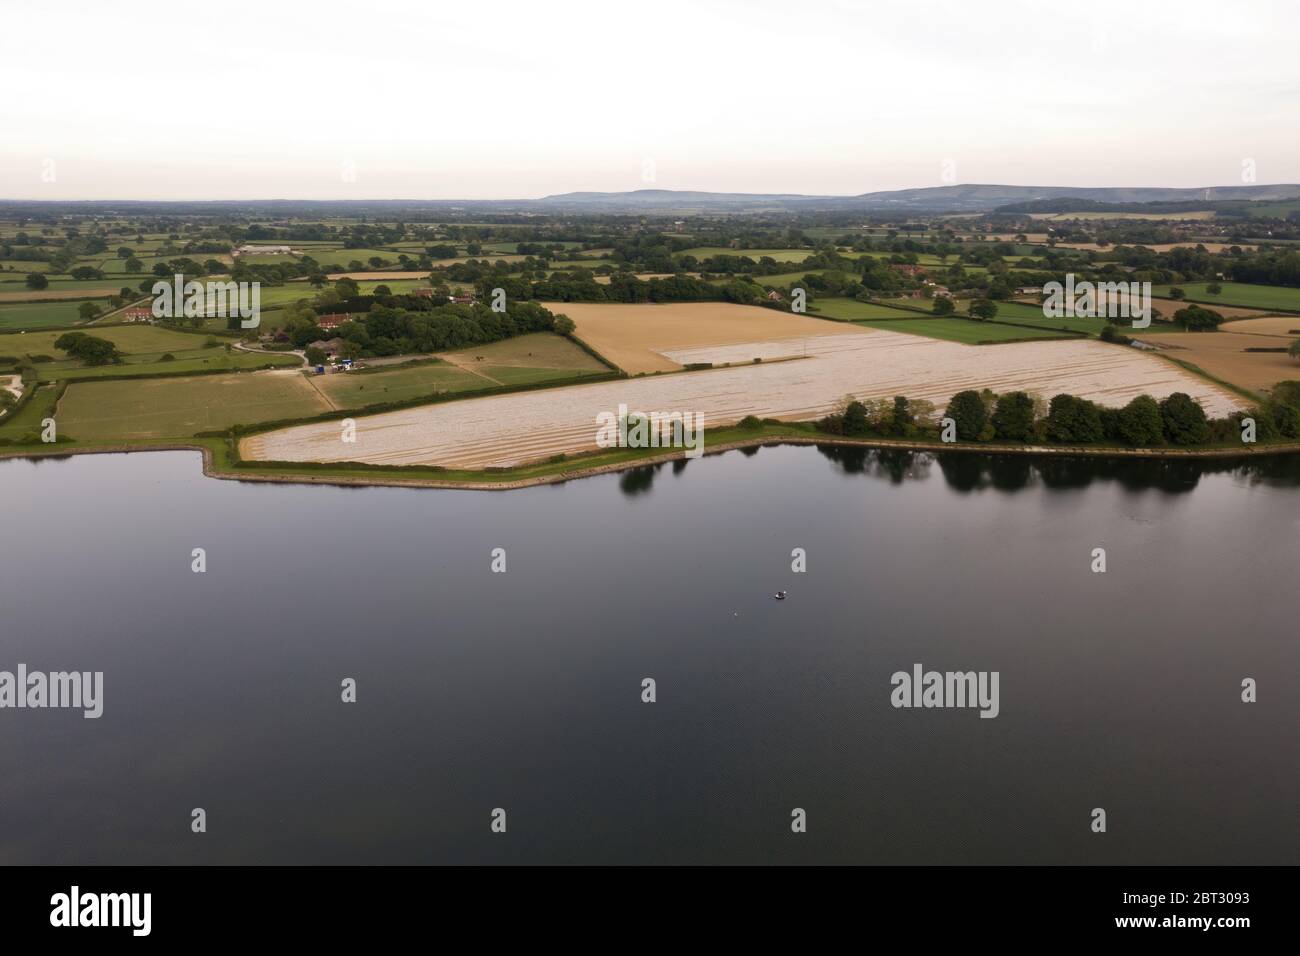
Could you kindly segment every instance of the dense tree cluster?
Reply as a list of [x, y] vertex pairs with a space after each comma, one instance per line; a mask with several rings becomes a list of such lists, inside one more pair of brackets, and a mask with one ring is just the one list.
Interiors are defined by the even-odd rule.
[[67, 353], [69, 357], [78, 359], [88, 366], [99, 366], [120, 362], [120, 353], [111, 341], [80, 332], [68, 332], [58, 337], [54, 342], [54, 347]]
[[565, 334], [574, 328], [567, 317], [555, 315], [535, 302], [511, 302], [504, 313], [493, 312], [487, 305], [437, 303], [400, 296], [351, 298], [333, 306], [353, 314], [352, 320], [327, 333], [317, 325], [318, 312], [306, 304], [297, 304], [284, 310], [278, 322], [294, 346], [303, 348], [314, 341], [336, 336], [351, 344], [350, 354], [356, 356], [386, 356], [435, 352], [489, 343], [532, 332], [551, 331]]

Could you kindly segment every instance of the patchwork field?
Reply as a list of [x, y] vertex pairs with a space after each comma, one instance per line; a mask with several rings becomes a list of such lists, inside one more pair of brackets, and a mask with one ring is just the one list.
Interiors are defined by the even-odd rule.
[[679, 303], [659, 305], [621, 305], [566, 303], [544, 303], [555, 313], [568, 315], [576, 324], [576, 335], [609, 360], [632, 375], [677, 370], [682, 366], [662, 354], [667, 349], [698, 346], [707, 346], [852, 333], [853, 329], [811, 317], [759, 307], [717, 303]]
[[328, 403], [300, 371], [292, 370], [222, 375], [69, 384], [55, 415], [61, 433], [82, 441], [189, 436], [197, 432], [226, 428], [237, 423], [252, 423], [310, 416], [330, 410]]
[[[745, 362], [733, 367], [573, 386], [529, 394], [492, 396], [359, 418], [356, 444], [341, 444], [337, 423], [298, 426], [244, 439], [241, 447], [246, 458], [292, 461], [361, 461], [386, 465], [435, 464], [463, 468], [514, 465], [553, 455], [595, 449], [596, 416], [626, 403], [632, 411], [697, 411], [714, 427], [735, 422], [747, 414], [793, 420], [810, 419], [831, 411], [847, 393], [863, 398], [906, 395], [943, 404], [962, 388], [1023, 389], [1048, 397], [1064, 390], [1115, 407], [1144, 392], [1159, 397], [1183, 390], [1200, 400], [1210, 415], [1222, 415], [1245, 404], [1242, 399], [1152, 355], [1088, 340], [1050, 341], [981, 348], [898, 333], [819, 323], [822, 334], [808, 337], [793, 351], [790, 338], [672, 345], [666, 324], [652, 317], [649, 322], [635, 322], [643, 340], [652, 339], [672, 364]], [[622, 342], [631, 342], [634, 334], [625, 326], [645, 309], [670, 309], [665, 306], [623, 306], [612, 316], [607, 307], [592, 316], [589, 329], [619, 332]], [[681, 320], [676, 326], [681, 340], [696, 336], [695, 324]], [[787, 361], [770, 360], [805, 354]], [[742, 319], [731, 330], [745, 328]]]

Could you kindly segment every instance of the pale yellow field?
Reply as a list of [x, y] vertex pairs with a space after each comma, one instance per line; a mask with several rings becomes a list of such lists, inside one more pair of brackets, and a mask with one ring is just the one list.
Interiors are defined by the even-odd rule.
[[[632, 339], [653, 339], [667, 361], [677, 365], [698, 362], [745, 362], [729, 368], [642, 377], [521, 394], [486, 397], [359, 418], [355, 443], [343, 444], [338, 422], [298, 426], [244, 439], [241, 452], [247, 458], [292, 461], [361, 461], [386, 465], [434, 464], [466, 469], [516, 465], [554, 455], [596, 449], [597, 416], [626, 404], [631, 412], [691, 412], [703, 415], [707, 428], [732, 424], [748, 414], [798, 421], [829, 413], [847, 393], [866, 399], [899, 395], [934, 401], [941, 409], [958, 390], [987, 387], [999, 392], [1022, 389], [1047, 397], [1064, 391], [1116, 407], [1145, 392], [1159, 398], [1181, 390], [1198, 399], [1213, 417], [1244, 406], [1244, 400], [1152, 355], [1091, 340], [1031, 342], [984, 348], [896, 333], [816, 322], [819, 333], [800, 340], [786, 336], [740, 342], [726, 322], [746, 323], [716, 315], [714, 323], [673, 319], [673, 330], [653, 322], [647, 330], [617, 325], [654, 306], [603, 306], [631, 312], [596, 315], [589, 328], [601, 328], [620, 340], [630, 354], [646, 354], [645, 342], [634, 348]], [[755, 324], [767, 319], [768, 310], [721, 307], [760, 314]], [[714, 344], [681, 343], [682, 339], [713, 337]]]
[[[1292, 339], [1300, 337], [1300, 316], [1291, 315], [1266, 318], [1246, 318], [1240, 321], [1226, 322], [1219, 327], [1219, 331], [1242, 334], [1256, 334], [1282, 336]], [[1249, 310], [1234, 310], [1235, 313]]]
[[[1300, 363], [1284, 352], [1247, 352], [1249, 348], [1287, 348], [1295, 337], [1235, 333], [1230, 331], [1187, 333], [1162, 333], [1145, 339], [1173, 358], [1190, 363], [1218, 378], [1255, 391], [1266, 390], [1285, 379], [1300, 379]], [[1231, 323], [1238, 326], [1246, 323]]]
[[630, 375], [681, 369], [681, 364], [665, 356], [665, 350], [847, 334], [859, 331], [852, 326], [771, 309], [722, 303], [689, 303], [630, 305], [563, 303], [545, 303], [554, 313], [568, 315], [576, 324], [576, 335]]

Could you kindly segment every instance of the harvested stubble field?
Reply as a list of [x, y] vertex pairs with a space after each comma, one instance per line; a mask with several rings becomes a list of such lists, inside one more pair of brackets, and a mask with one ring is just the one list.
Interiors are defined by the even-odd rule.
[[[652, 339], [672, 364], [742, 362], [729, 368], [580, 385], [527, 394], [492, 396], [359, 418], [355, 444], [342, 444], [338, 422], [299, 426], [247, 438], [240, 444], [245, 458], [287, 461], [358, 461], [386, 465], [428, 464], [467, 469], [517, 465], [559, 454], [596, 449], [596, 416], [625, 404], [634, 412], [699, 412], [712, 427], [734, 423], [746, 415], [794, 420], [814, 419], [832, 410], [846, 393], [866, 398], [906, 395], [944, 405], [953, 394], [966, 388], [1023, 389], [1048, 397], [1064, 390], [1115, 407], [1144, 392], [1160, 397], [1182, 390], [1199, 399], [1210, 415], [1223, 415], [1245, 404], [1240, 398], [1160, 359], [1135, 350], [1086, 340], [1044, 342], [981, 348], [897, 333], [818, 323], [821, 334], [794, 341], [788, 336], [670, 347], [665, 329], [652, 322], [641, 338]], [[601, 308], [608, 324], [630, 319], [607, 316], [609, 307]], [[632, 331], [619, 330], [631, 350]], [[744, 333], [746, 323], [736, 322], [732, 333]], [[621, 306], [627, 311], [666, 307]], [[688, 322], [681, 338], [691, 338]]]
[[1293, 339], [1300, 336], [1300, 316], [1293, 315], [1261, 318], [1245, 318], [1239, 321], [1226, 322], [1219, 327], [1219, 331], [1243, 334], [1258, 334], [1276, 336], [1283, 336]]
[[670, 349], [852, 333], [852, 328], [817, 318], [765, 308], [721, 303], [679, 303], [664, 305], [623, 305], [560, 303], [544, 303], [555, 313], [568, 315], [576, 324], [576, 335], [609, 360], [631, 375], [679, 370], [681, 365], [662, 354]]
[[[1163, 333], [1147, 340], [1170, 358], [1189, 363], [1217, 378], [1256, 392], [1266, 390], [1285, 379], [1300, 379], [1300, 363], [1284, 352], [1249, 352], [1245, 349], [1274, 348], [1287, 349], [1295, 337], [1221, 331], [1186, 333]], [[1261, 320], [1252, 320], [1252, 325]]]

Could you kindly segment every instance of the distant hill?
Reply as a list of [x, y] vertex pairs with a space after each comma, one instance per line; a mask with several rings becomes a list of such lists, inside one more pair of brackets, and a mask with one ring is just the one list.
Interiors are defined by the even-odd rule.
[[1300, 184], [1222, 186], [1197, 188], [1115, 187], [1103, 188], [967, 184], [871, 192], [854, 196], [736, 193], [657, 189], [622, 192], [572, 192], [535, 199], [500, 200], [272, 200], [164, 202], [132, 201], [0, 201], [0, 215], [7, 217], [55, 213], [118, 212], [125, 214], [357, 215], [370, 214], [392, 217], [465, 213], [489, 215], [534, 214], [592, 214], [680, 216], [703, 213], [727, 214], [800, 212], [896, 213], [984, 213], [1011, 207], [1005, 211], [1073, 211], [1072, 202], [1081, 208], [1099, 208], [1093, 204], [1199, 203], [1300, 200]]
[[1292, 184], [1186, 188], [1137, 187], [1068, 187], [967, 184], [863, 193], [856, 196], [818, 196], [794, 194], [748, 194], [661, 190], [643, 190], [613, 193], [584, 192], [553, 195], [537, 200], [535, 205], [557, 209], [585, 209], [605, 212], [689, 210], [756, 211], [767, 209], [797, 211], [825, 210], [864, 211], [986, 212], [1008, 205], [1071, 199], [1097, 203], [1210, 202], [1228, 200], [1276, 200], [1300, 198], [1300, 185]]

